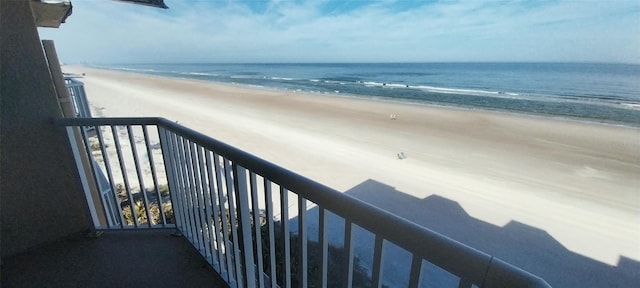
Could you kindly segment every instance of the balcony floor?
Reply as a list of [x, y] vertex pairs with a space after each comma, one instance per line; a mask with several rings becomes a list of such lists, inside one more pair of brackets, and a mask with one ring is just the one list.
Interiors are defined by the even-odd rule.
[[172, 236], [170, 229], [160, 231], [130, 231], [106, 232], [98, 238], [80, 237], [55, 243], [21, 254], [3, 259], [1, 282], [2, 287], [175, 287], [228, 287], [188, 241], [182, 237]]

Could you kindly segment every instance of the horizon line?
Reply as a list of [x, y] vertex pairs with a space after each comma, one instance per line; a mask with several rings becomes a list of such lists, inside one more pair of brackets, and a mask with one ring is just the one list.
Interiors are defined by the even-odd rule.
[[304, 64], [308, 65], [317, 64], [329, 65], [334, 64], [581, 64], [604, 65], [633, 65], [640, 66], [640, 62], [636, 63], [624, 62], [609, 62], [587, 61], [377, 61], [371, 62], [357, 61], [351, 62], [331, 61], [327, 62], [299, 61], [300, 62], [274, 61], [239, 62], [227, 61], [229, 62], [222, 61], [218, 62], [214, 61], [210, 62], [206, 61], [202, 62], [188, 61], [164, 62], [101, 62], [84, 61], [80, 62], [74, 62], [64, 63], [61, 65], [120, 65], [124, 64], [129, 65], [175, 65], [179, 64], [198, 65], [209, 65], [213, 64], [220, 65], [272, 65], [276, 64], [287, 65], [297, 65]]

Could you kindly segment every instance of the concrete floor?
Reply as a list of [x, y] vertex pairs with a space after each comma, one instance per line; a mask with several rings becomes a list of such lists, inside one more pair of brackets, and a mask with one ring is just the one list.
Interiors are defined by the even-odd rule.
[[107, 232], [97, 238], [80, 237], [58, 242], [14, 256], [2, 259], [1, 286], [5, 288], [16, 287], [228, 287], [198, 252], [185, 238], [172, 236], [169, 230], [163, 231], [129, 231]]

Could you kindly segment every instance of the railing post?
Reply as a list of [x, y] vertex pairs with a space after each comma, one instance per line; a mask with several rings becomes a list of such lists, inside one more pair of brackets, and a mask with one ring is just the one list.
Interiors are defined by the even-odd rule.
[[[116, 205], [116, 201], [112, 202], [112, 189], [110, 183], [105, 177], [104, 173], [99, 166], [93, 153], [87, 132], [91, 130], [95, 132], [98, 128], [95, 126], [81, 126], [74, 129], [79, 132], [79, 134], [83, 141], [79, 141], [78, 145], [84, 144], [84, 153], [82, 155], [82, 161], [87, 169], [85, 169], [85, 174], [90, 172], [93, 177], [89, 179], [89, 186], [93, 200], [93, 205], [97, 208], [98, 212], [103, 212], [98, 214], [100, 226], [98, 227], [102, 228], [105, 227], [110, 228], [116, 225], [115, 216], [113, 210]], [[99, 137], [98, 133], [96, 133], [95, 137]]]
[[69, 138], [71, 148], [73, 153], [77, 168], [80, 175], [81, 181], [86, 199], [89, 209], [93, 224], [93, 229], [94, 229], [100, 226], [100, 222], [98, 216], [94, 203], [90, 187], [88, 181], [89, 177], [86, 175], [83, 163], [81, 154], [78, 145], [73, 145], [76, 143], [80, 143], [76, 141], [74, 127], [66, 127], [67, 134]]
[[[49, 69], [58, 98], [61, 113], [64, 117], [71, 118], [76, 118], [74, 106], [68, 91], [60, 65], [53, 40], [43, 40], [42, 43]], [[86, 140], [80, 132], [83, 127], [72, 128], [68, 127], [73, 129], [67, 131], [74, 134], [73, 138], [77, 142], [70, 142], [72, 149], [78, 150], [77, 161], [78, 169], [82, 177], [83, 185], [89, 192], [92, 200], [87, 202], [91, 209], [104, 211], [105, 208], [101, 200], [101, 197], [95, 177], [83, 177], [89, 174], [93, 175], [90, 162], [91, 154], [79, 153], [79, 148], [83, 146], [82, 140]], [[97, 224], [94, 223], [94, 229], [101, 226], [102, 223], [108, 223], [107, 219], [100, 213]], [[94, 212], [90, 211], [92, 218]], [[73, 135], [69, 134], [69, 138]]]

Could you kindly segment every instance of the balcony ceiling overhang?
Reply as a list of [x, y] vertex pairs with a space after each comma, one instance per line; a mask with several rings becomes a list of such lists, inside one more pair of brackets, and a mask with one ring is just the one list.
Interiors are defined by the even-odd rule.
[[58, 28], [72, 13], [72, 6], [70, 0], [32, 0], [31, 5], [33, 14], [37, 27], [43, 27]]
[[[72, 14], [72, 5], [70, 0], [32, 0], [31, 3], [34, 18], [38, 27], [60, 28], [61, 23], [65, 23], [66, 19]], [[164, 0], [113, 0], [116, 1], [123, 2], [154, 7], [168, 9], [168, 7], [164, 2]]]
[[165, 5], [164, 0], [115, 0], [113, 1], [127, 2], [131, 3], [136, 4], [154, 7], [166, 9], [168, 9], [168, 6]]

